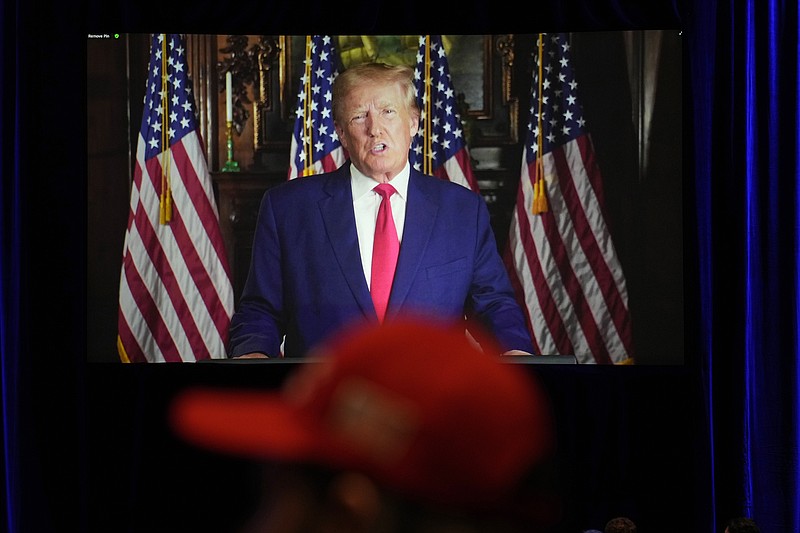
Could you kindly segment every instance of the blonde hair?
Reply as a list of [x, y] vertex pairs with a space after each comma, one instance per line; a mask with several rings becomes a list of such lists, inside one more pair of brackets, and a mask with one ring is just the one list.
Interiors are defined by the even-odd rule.
[[420, 112], [416, 99], [416, 93], [413, 81], [413, 68], [403, 65], [390, 65], [383, 63], [364, 63], [349, 68], [338, 74], [333, 83], [332, 100], [334, 121], [339, 122], [341, 118], [341, 106], [347, 94], [355, 87], [363, 83], [369, 83], [398, 84], [405, 95], [405, 104], [410, 114], [419, 119]]

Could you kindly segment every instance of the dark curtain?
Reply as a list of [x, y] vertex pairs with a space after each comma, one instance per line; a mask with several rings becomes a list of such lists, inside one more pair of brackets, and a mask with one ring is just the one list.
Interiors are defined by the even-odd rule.
[[[215, 33], [397, 33], [417, 30], [424, 15], [437, 22], [437, 33], [480, 33], [669, 28], [681, 29], [684, 37], [684, 155], [686, 366], [700, 386], [694, 411], [704, 422], [686, 442], [697, 450], [695, 487], [676, 487], [704, 507], [695, 524], [687, 524], [686, 531], [722, 532], [727, 517], [752, 515], [766, 532], [800, 531], [800, 493], [798, 489], [798, 262], [800, 211], [798, 192], [798, 3], [766, 0], [674, 2], [664, 1], [585, 0], [532, 2], [516, 6], [477, 1], [460, 4], [455, 12], [434, 13], [437, 7], [383, 2], [355, 3], [344, 12], [336, 5], [264, 2], [248, 7], [222, 3], [162, 6], [155, 13], [132, 3], [90, 2], [86, 5], [54, 7], [3, 0], [0, 4], [2, 69], [0, 83], [1, 208], [0, 346], [3, 405], [3, 518], [9, 532], [80, 530], [90, 503], [86, 499], [83, 373], [85, 334], [85, 101], [85, 35], [93, 31], [149, 31], [170, 24], [170, 30]], [[335, 31], [319, 23], [337, 20]]]
[[9, 531], [17, 531], [16, 525], [19, 513], [20, 499], [14, 488], [18, 486], [20, 472], [17, 467], [19, 455], [17, 370], [19, 354], [20, 262], [20, 240], [19, 155], [18, 135], [19, 129], [18, 114], [19, 100], [17, 80], [19, 75], [18, 50], [14, 37], [13, 27], [16, 16], [16, 7], [14, 3], [0, 1], [0, 109], [0, 388], [2, 412], [2, 424], [0, 428], [3, 450], [0, 460], [0, 471], [4, 472], [0, 492], [3, 499], [0, 514]]
[[82, 495], [85, 436], [84, 411], [82, 402], [86, 319], [86, 261], [85, 28], [77, 19], [83, 12], [78, 5], [19, 0], [0, 0], [0, 46], [2, 50], [0, 145], [2, 151], [0, 223], [2, 254], [0, 285], [0, 363], [2, 395], [3, 481], [2, 530], [14, 533], [34, 531], [83, 531], [85, 503]]
[[693, 124], [691, 163], [693, 167], [696, 258], [688, 267], [696, 272], [699, 304], [695, 311], [700, 334], [695, 356], [704, 384], [711, 454], [708, 473], [712, 477], [714, 513], [717, 523], [734, 515], [752, 515], [765, 531], [800, 531], [798, 512], [798, 366], [797, 362], [798, 232], [797, 162], [798, 86], [798, 19], [797, 2], [751, 1], [736, 2], [703, 2], [687, 15], [690, 27], [687, 55]]

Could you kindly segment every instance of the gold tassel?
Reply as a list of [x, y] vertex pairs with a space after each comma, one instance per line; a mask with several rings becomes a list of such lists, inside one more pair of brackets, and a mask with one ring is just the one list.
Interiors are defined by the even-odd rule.
[[172, 219], [172, 197], [171, 192], [168, 187], [165, 187], [161, 195], [160, 200], [160, 223], [165, 224], [169, 223]]
[[539, 179], [536, 184], [534, 188], [534, 205], [533, 214], [541, 214], [549, 211], [549, 208], [545, 192], [544, 184], [545, 185], [544, 179]]
[[129, 363], [131, 362], [122, 342], [121, 338], [118, 334], [117, 339], [117, 343], [118, 353], [120, 357], [121, 362], [125, 363]]
[[548, 211], [549, 209], [546, 193], [543, 165], [542, 159], [538, 157], [537, 161], [533, 187], [533, 193], [532, 212], [534, 215], [538, 215]]

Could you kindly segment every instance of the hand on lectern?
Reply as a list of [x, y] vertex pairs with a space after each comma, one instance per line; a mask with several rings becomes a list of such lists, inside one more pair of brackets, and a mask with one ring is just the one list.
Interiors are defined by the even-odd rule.
[[253, 352], [251, 353], [243, 354], [243, 355], [235, 357], [235, 359], [260, 359], [262, 358], [267, 359], [270, 357], [260, 352]]

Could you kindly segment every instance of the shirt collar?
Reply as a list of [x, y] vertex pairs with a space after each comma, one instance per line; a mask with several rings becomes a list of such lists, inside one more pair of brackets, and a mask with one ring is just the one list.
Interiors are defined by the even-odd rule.
[[[353, 164], [350, 165], [351, 179], [351, 185], [354, 201], [362, 197], [371, 191], [378, 183], [373, 179], [360, 172]], [[396, 175], [389, 182], [395, 189], [401, 198], [406, 200], [410, 174], [410, 165], [407, 161], [404, 168]]]

